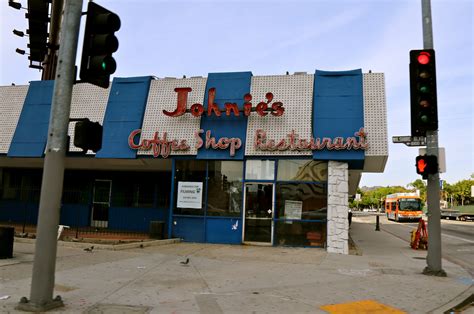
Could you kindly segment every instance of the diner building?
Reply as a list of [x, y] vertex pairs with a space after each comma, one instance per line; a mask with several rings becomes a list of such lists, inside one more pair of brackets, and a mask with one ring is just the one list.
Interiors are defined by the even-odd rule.
[[[291, 75], [253, 76], [251, 72], [209, 73], [207, 77], [173, 78], [139, 77], [115, 78], [107, 90], [86, 83], [76, 84], [73, 89], [69, 129], [70, 139], [66, 162], [60, 221], [63, 225], [114, 231], [147, 232], [158, 224], [164, 227], [163, 238], [178, 238], [188, 242], [316, 247], [326, 248], [330, 252], [348, 254], [348, 201], [355, 193], [363, 173], [383, 172], [388, 157], [387, 128], [384, 77], [382, 73], [363, 73], [359, 70], [333, 72], [316, 70], [313, 74], [298, 72]], [[38, 216], [39, 197], [54, 81], [34, 81], [26, 86], [0, 86], [0, 222], [35, 224]], [[90, 150], [86, 153], [73, 145], [76, 120], [84, 118], [103, 125], [102, 148], [95, 153]]]

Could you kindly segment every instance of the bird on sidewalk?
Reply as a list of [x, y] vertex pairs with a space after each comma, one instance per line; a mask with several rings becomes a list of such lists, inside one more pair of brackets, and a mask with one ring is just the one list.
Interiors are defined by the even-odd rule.
[[187, 265], [188, 264], [190, 259], [188, 257], [185, 261], [181, 261], [180, 264], [185, 265]]
[[92, 252], [94, 248], [94, 246], [89, 247], [91, 248], [85, 248], [84, 251], [88, 252]]

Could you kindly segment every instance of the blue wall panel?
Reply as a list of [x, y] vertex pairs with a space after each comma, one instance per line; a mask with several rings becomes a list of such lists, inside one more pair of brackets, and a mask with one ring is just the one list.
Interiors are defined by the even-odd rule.
[[149, 232], [150, 225], [150, 221], [164, 221], [165, 217], [165, 209], [151, 208], [141, 208], [119, 207], [110, 207], [109, 212], [109, 218], [108, 227], [109, 229], [124, 230], [134, 231]]
[[90, 205], [78, 204], [63, 204], [61, 207], [60, 220], [60, 224], [69, 226], [80, 227], [86, 227], [90, 225], [90, 209], [91, 209]]
[[35, 203], [19, 201], [0, 201], [0, 221], [7, 222], [11, 222], [31, 224], [36, 224], [38, 217], [39, 204]]
[[172, 237], [175, 238], [180, 238], [187, 242], [198, 242], [202, 243], [205, 242], [205, 222], [204, 217], [193, 217], [173, 216]]
[[114, 78], [111, 89], [103, 125], [103, 136], [102, 149], [96, 153], [96, 158], [127, 158], [132, 159], [136, 158], [136, 150], [129, 149], [128, 142], [128, 137], [131, 131], [141, 128], [150, 86], [151, 77], [136, 77], [134, 78]]
[[54, 85], [54, 81], [33, 81], [30, 84], [14, 135], [8, 153], [8, 157], [43, 157], [46, 146], [53, 91]]
[[[240, 138], [242, 142], [240, 149], [236, 150], [235, 156], [230, 156], [229, 152], [229, 148], [222, 150], [202, 147], [198, 150], [197, 159], [243, 160], [244, 156], [247, 125], [247, 117], [241, 113], [237, 118], [231, 111], [230, 116], [226, 116], [225, 111], [218, 118], [214, 113], [210, 116], [207, 115], [207, 107], [209, 95], [209, 88], [216, 88], [216, 96], [214, 102], [218, 105], [221, 110], [225, 109], [225, 102], [236, 103], [240, 110], [242, 110], [244, 101], [243, 98], [245, 94], [250, 93], [250, 89], [252, 72], [236, 72], [234, 73], [209, 73], [207, 81], [205, 97], [204, 102], [205, 112], [201, 119], [201, 127], [204, 131], [211, 130], [211, 136], [216, 137], [216, 143], [221, 137], [233, 138]], [[205, 140], [205, 133], [201, 135]]]
[[242, 220], [234, 218], [227, 218], [207, 217], [206, 224], [206, 242], [210, 243], [231, 244], [242, 244]]
[[[313, 137], [317, 138], [354, 137], [354, 133], [364, 126], [363, 104], [363, 81], [362, 72], [359, 68], [359, 70], [330, 72], [316, 70], [314, 82], [313, 107]], [[320, 160], [335, 160], [348, 162], [351, 168], [362, 168], [365, 156], [364, 150], [326, 150], [313, 150], [313, 158]]]

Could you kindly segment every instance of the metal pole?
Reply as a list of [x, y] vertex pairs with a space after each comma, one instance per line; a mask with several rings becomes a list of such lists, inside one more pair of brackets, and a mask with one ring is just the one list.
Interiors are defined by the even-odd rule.
[[51, 19], [49, 31], [49, 44], [48, 53], [43, 63], [43, 67], [42, 80], [53, 80], [56, 72], [57, 62], [57, 52], [59, 44], [60, 25], [61, 23], [62, 13], [64, 4], [64, 0], [52, 0], [51, 9]]
[[[428, 220], [428, 244], [427, 265], [423, 271], [423, 274], [428, 275], [444, 277], [446, 276], [446, 272], [442, 269], [441, 248], [441, 233], [440, 210], [440, 198], [439, 177], [439, 173], [428, 176], [427, 184]], [[432, 27], [431, 8], [431, 4], [430, 0], [422, 0], [422, 13], [423, 39], [424, 49], [434, 49]], [[427, 139], [426, 154], [429, 155], [435, 155], [438, 159], [438, 131], [427, 131], [426, 135]]]
[[67, 0], [65, 5], [64, 18], [62, 28], [58, 64], [54, 87], [45, 156], [41, 190], [36, 242], [30, 296], [30, 300], [23, 297], [16, 308], [20, 310], [40, 312], [49, 310], [64, 305], [59, 295], [53, 301], [53, 294], [55, 279], [55, 269], [57, 250], [57, 235], [60, 211], [60, 204], [64, 175], [64, 166], [67, 138], [68, 124], [73, 84], [75, 80], [74, 70], [83, 0]]

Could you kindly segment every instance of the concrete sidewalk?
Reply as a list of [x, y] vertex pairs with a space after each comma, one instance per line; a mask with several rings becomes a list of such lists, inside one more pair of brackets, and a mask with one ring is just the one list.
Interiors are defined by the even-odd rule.
[[[50, 312], [102, 313], [332, 313], [344, 310], [350, 313], [379, 309], [379, 313], [393, 312], [426, 313], [430, 312], [441, 313], [459, 303], [473, 293], [472, 280], [468, 273], [458, 266], [443, 259], [443, 267], [449, 276], [445, 278], [425, 276], [420, 273], [426, 265], [425, 259], [426, 251], [413, 251], [407, 243], [383, 231], [375, 231], [374, 225], [363, 218], [354, 217], [350, 233], [361, 255], [348, 255], [330, 254], [321, 249], [307, 248], [263, 247], [180, 243], [129, 249], [118, 251], [94, 249], [90, 254], [81, 248], [58, 247], [55, 295], [61, 295], [66, 306]], [[34, 244], [15, 242], [14, 259], [0, 260], [0, 300], [0, 312], [16, 312], [14, 308], [22, 296], [29, 297]]]

